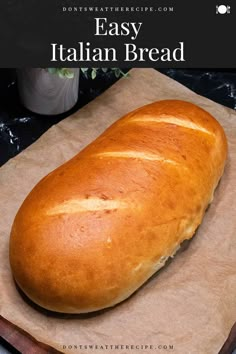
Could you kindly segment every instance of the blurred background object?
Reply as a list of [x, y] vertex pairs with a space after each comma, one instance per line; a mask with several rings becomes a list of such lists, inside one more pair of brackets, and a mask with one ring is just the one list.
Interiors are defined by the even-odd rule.
[[[24, 101], [24, 95], [22, 87], [24, 79], [19, 79], [23, 74], [24, 71], [19, 75], [15, 69], [0, 69], [0, 152], [0, 166], [8, 160], [16, 155], [40, 137], [50, 127], [79, 109], [99, 95], [119, 79], [120, 76], [127, 73], [129, 69], [107, 69], [80, 69], [80, 77], [72, 89], [73, 95], [73, 100], [71, 100], [71, 107], [63, 107], [68, 111], [58, 114], [50, 112], [48, 114], [44, 111], [45, 107], [41, 107], [41, 114], [32, 112], [35, 108], [27, 104], [27, 100]], [[173, 69], [157, 69], [164, 74], [176, 80], [197, 93], [215, 101], [232, 109], [236, 109], [236, 70], [227, 70]], [[57, 82], [62, 83], [64, 79], [71, 83], [70, 78], [62, 78], [52, 73], [47, 72], [49, 78]], [[57, 97], [55, 102], [58, 102], [58, 108], [61, 108], [60, 103]], [[36, 70], [46, 70], [44, 69], [33, 69]]]
[[28, 68], [23, 68], [21, 69], [17, 69], [17, 79], [18, 91], [22, 104], [31, 111], [43, 115], [56, 115], [67, 112], [74, 107], [78, 100], [79, 90], [79, 69], [56, 69]]

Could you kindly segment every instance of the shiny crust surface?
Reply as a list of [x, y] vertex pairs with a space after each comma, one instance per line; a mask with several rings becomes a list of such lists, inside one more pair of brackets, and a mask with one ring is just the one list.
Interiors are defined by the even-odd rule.
[[136, 290], [157, 270], [164, 265], [167, 258], [175, 253], [182, 241], [191, 238], [200, 224], [207, 206], [212, 200], [214, 191], [223, 173], [227, 152], [227, 143], [223, 129], [211, 115], [202, 109], [190, 103], [174, 100], [158, 101], [140, 108], [120, 119], [76, 156], [52, 172], [40, 181], [27, 197], [16, 215], [10, 236], [10, 262], [14, 278], [19, 286], [28, 297], [40, 306], [50, 310], [66, 313], [84, 313], [98, 310], [112, 306], [127, 298]]

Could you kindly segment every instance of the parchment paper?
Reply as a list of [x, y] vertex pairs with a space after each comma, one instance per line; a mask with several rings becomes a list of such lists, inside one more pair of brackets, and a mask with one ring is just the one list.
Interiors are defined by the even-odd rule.
[[[89, 353], [143, 353], [161, 353], [172, 352], [176, 354], [214, 354], [218, 352], [236, 319], [236, 116], [235, 112], [198, 95], [178, 83], [151, 69], [132, 69], [129, 78], [122, 79], [102, 95], [79, 111], [50, 129], [35, 143], [3, 166], [0, 170], [0, 235], [1, 239], [0, 246], [0, 314], [32, 335], [37, 339], [65, 352], [82, 354]], [[206, 214], [203, 222], [187, 250], [179, 253], [171, 263], [154, 277], [131, 298], [112, 309], [95, 316], [54, 316], [38, 311], [23, 300], [16, 289], [11, 276], [8, 259], [8, 245], [10, 228], [17, 210], [25, 197], [35, 184], [46, 174], [71, 157], [97, 136], [108, 126], [122, 115], [142, 105], [158, 100], [167, 99], [182, 99], [196, 103], [214, 115], [224, 127], [228, 138], [229, 148], [229, 158], [225, 172], [212, 204]], [[105, 349], [88, 348], [84, 345], [103, 345]], [[115, 349], [104, 345], [124, 345], [124, 348]], [[141, 348], [141, 345], [153, 345], [153, 349]], [[125, 349], [125, 344], [139, 346]]]

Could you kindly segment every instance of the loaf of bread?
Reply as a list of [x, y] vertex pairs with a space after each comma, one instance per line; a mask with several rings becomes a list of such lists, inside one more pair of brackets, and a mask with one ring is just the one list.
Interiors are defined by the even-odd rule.
[[207, 112], [191, 103], [174, 100], [166, 100], [153, 103], [131, 112], [108, 128], [104, 133], [77, 155], [42, 179], [25, 199], [15, 218], [10, 237], [10, 263], [15, 281], [27, 296], [40, 306], [53, 311], [67, 313], [86, 313], [114, 306], [131, 295], [174, 255], [180, 246], [181, 242], [192, 237], [203, 218], [205, 210], [213, 198], [214, 191], [223, 173], [227, 152], [227, 144], [224, 132], [219, 123]]

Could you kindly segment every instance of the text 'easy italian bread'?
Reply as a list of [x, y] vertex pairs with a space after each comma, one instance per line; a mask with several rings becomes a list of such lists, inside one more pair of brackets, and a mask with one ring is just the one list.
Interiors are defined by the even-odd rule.
[[166, 100], [147, 105], [128, 114], [110, 127], [97, 139], [77, 155], [41, 180], [26, 198], [15, 218], [10, 239], [10, 263], [14, 277], [18, 285], [29, 298], [44, 308], [59, 312], [72, 313], [85, 313], [113, 306], [130, 296], [138, 288], [154, 273], [163, 266], [168, 258], [174, 254], [183, 240], [191, 238], [202, 220], [206, 208], [212, 200], [214, 191], [223, 173], [227, 152], [227, 143], [223, 129], [209, 113], [190, 103], [173, 100]]

